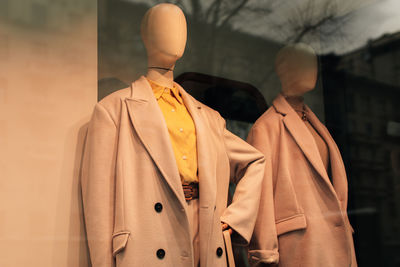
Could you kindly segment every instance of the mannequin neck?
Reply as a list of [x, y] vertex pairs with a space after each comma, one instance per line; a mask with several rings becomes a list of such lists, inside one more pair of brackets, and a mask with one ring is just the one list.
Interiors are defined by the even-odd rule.
[[173, 73], [175, 66], [176, 60], [171, 59], [159, 54], [148, 54], [148, 67], [146, 77], [151, 80], [163, 86], [168, 87], [172, 87], [174, 78]]
[[300, 112], [304, 110], [304, 105], [305, 107], [304, 101], [304, 97], [301, 95], [285, 95], [283, 92], [282, 94], [286, 100], [291, 106], [295, 111]]
[[145, 75], [146, 77], [147, 78], [163, 86], [171, 88], [172, 86], [173, 88], [174, 82], [173, 71], [158, 69], [149, 68], [147, 74]]
[[289, 77], [287, 74], [279, 76], [279, 77], [281, 84], [281, 89], [282, 93], [284, 96], [297, 97], [303, 96], [307, 93], [315, 89], [316, 81], [313, 79], [309, 78], [308, 79], [306, 74], [299, 76], [300, 72], [296, 74], [296, 73], [293, 72], [293, 77]]

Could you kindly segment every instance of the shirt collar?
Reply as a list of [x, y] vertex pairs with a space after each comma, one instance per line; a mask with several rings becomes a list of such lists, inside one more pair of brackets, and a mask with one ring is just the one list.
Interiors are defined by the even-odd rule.
[[172, 88], [161, 85], [154, 81], [147, 78], [152, 88], [154, 94], [157, 100], [165, 93], [170, 93], [177, 99], [180, 104], [183, 104], [183, 100], [180, 93], [178, 88], [174, 85]]

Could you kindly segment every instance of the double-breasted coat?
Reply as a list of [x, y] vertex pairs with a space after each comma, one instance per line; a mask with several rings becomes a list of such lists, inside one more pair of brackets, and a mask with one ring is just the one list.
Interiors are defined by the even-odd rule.
[[313, 137], [305, 124], [284, 97], [280, 94], [273, 102], [272, 106], [256, 121], [248, 136], [248, 142], [262, 152], [266, 158], [266, 167], [262, 190], [262, 194], [259, 212], [249, 252], [250, 260], [254, 266], [260, 263], [270, 264], [279, 262], [279, 266], [332, 267], [340, 267], [357, 266], [355, 255], [352, 235], [353, 231], [348, 219], [347, 212], [348, 187], [344, 164], [337, 146], [326, 128], [310, 109], [306, 107], [307, 116], [311, 124], [326, 142], [329, 150], [331, 173], [330, 177], [325, 168]]
[[[83, 159], [81, 180], [86, 228], [92, 267], [169, 266], [193, 267], [193, 251], [186, 204], [178, 169], [164, 118], [146, 78], [142, 76], [129, 87], [115, 92], [96, 104], [88, 129]], [[184, 91], [179, 85], [175, 84], [179, 89], [185, 104], [194, 120], [197, 136], [199, 191], [199, 219], [200, 263], [202, 267], [227, 266], [221, 221], [230, 225], [236, 233], [232, 241], [248, 243], [251, 237], [256, 218], [264, 169], [264, 158], [261, 153], [235, 135], [226, 130], [224, 120], [217, 112], [197, 101]], [[228, 186], [230, 181], [238, 184], [231, 204], [227, 208]]]

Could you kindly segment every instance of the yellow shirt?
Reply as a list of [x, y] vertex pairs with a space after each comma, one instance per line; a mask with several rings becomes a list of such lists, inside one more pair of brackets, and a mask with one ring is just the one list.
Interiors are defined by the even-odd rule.
[[159, 106], [164, 116], [166, 122], [174, 153], [181, 179], [182, 182], [198, 182], [197, 167], [197, 153], [196, 132], [194, 123], [192, 118], [184, 103], [178, 88], [175, 87], [171, 88], [165, 87], [155, 82], [148, 79]]

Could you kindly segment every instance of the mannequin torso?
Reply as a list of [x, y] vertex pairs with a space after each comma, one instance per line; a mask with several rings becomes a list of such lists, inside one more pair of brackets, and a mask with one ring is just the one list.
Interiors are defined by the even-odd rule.
[[329, 169], [330, 162], [329, 157], [329, 150], [327, 145], [325, 141], [321, 136], [316, 130], [307, 118], [307, 110], [305, 109], [304, 98], [300, 96], [296, 97], [286, 97], [287, 101], [290, 105], [296, 112], [303, 121], [312, 135], [316, 144], [323, 163], [328, 173], [328, 174], [330, 178]]

